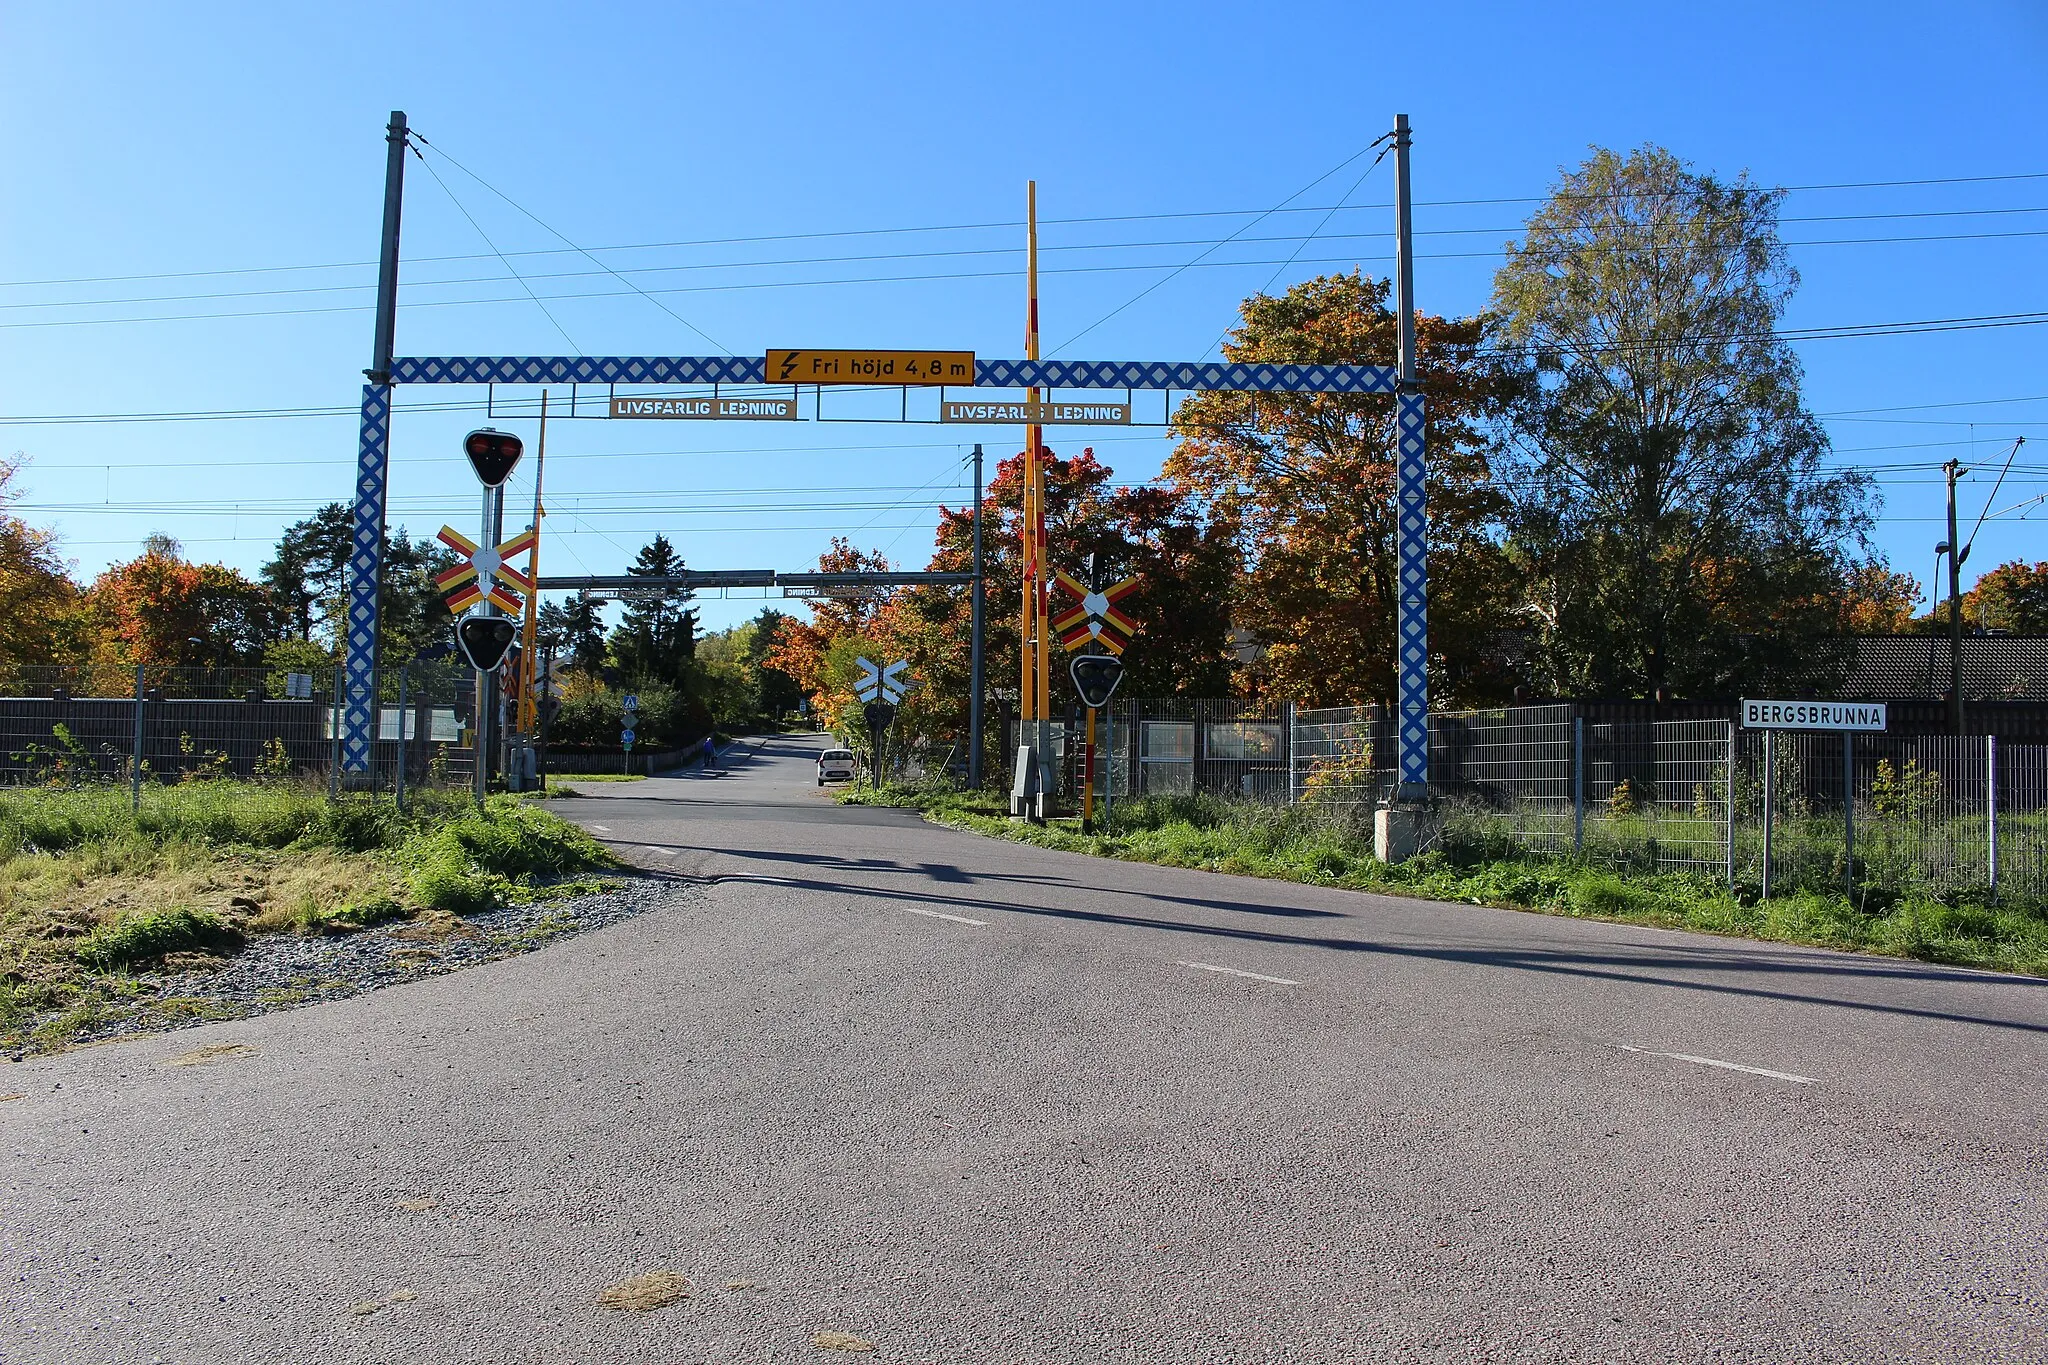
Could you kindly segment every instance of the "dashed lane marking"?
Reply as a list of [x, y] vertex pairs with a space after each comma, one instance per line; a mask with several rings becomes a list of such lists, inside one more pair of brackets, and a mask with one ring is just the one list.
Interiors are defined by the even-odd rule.
[[907, 913], [977, 927], [986, 927], [987, 922], [961, 916], [947, 914], [931, 910], [908, 907], [901, 907]]
[[1300, 985], [1299, 981], [1206, 963], [1186, 960], [1178, 960], [1178, 965], [1226, 975], [1284, 985]]
[[1816, 1083], [1817, 1079], [1784, 1072], [1695, 1055], [1658, 1051], [1620, 1044], [1613, 1044], [1617, 1049], [1633, 1053], [1672, 1059], [1802, 1084]]

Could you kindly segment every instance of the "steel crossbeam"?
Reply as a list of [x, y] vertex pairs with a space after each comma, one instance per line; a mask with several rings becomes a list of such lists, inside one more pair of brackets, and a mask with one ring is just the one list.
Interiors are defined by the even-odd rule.
[[[980, 360], [976, 360], [974, 388], [1017, 388], [1349, 393], [1393, 393], [1397, 385], [1392, 367], [1352, 365], [1243, 364], [1147, 361]], [[393, 360], [390, 380], [395, 384], [767, 384], [763, 356], [607, 357], [549, 357], [410, 357]]]

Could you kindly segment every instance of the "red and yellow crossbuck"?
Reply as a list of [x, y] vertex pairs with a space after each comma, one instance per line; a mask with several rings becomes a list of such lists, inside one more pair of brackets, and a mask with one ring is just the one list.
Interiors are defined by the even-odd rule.
[[1055, 570], [1055, 581], [1076, 603], [1052, 619], [1052, 629], [1068, 652], [1075, 651], [1091, 640], [1097, 641], [1115, 654], [1121, 654], [1137, 628], [1136, 622], [1115, 604], [1135, 592], [1138, 579], [1131, 578], [1099, 591], [1092, 591], [1066, 571]]
[[530, 593], [533, 587], [532, 580], [507, 562], [515, 555], [532, 550], [537, 533], [531, 528], [492, 549], [482, 548], [448, 526], [442, 527], [437, 537], [463, 557], [463, 562], [436, 576], [436, 585], [448, 593], [447, 606], [457, 614], [486, 599], [509, 614], [517, 614], [523, 605], [520, 596], [507, 588]]

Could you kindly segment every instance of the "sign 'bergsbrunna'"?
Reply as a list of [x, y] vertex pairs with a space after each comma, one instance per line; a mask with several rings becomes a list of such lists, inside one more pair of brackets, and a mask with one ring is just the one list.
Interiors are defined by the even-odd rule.
[[1744, 728], [1755, 729], [1851, 731], [1884, 732], [1887, 728], [1886, 705], [1878, 703], [1854, 703], [1811, 701], [1745, 700], [1741, 700], [1741, 721]]

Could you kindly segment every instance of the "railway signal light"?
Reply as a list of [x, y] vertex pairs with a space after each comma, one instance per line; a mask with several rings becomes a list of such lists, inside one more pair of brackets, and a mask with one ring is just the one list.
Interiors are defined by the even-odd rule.
[[517, 623], [508, 617], [469, 616], [459, 622], [456, 632], [458, 644], [464, 655], [476, 670], [487, 673], [497, 668], [503, 661], [518, 633]]
[[495, 488], [503, 484], [516, 466], [523, 453], [523, 441], [514, 434], [485, 428], [470, 432], [464, 439], [463, 448], [480, 482], [486, 487]]
[[1124, 675], [1125, 668], [1121, 659], [1114, 655], [1079, 655], [1070, 660], [1070, 675], [1083, 702], [1091, 710], [1100, 708], [1108, 703]]

